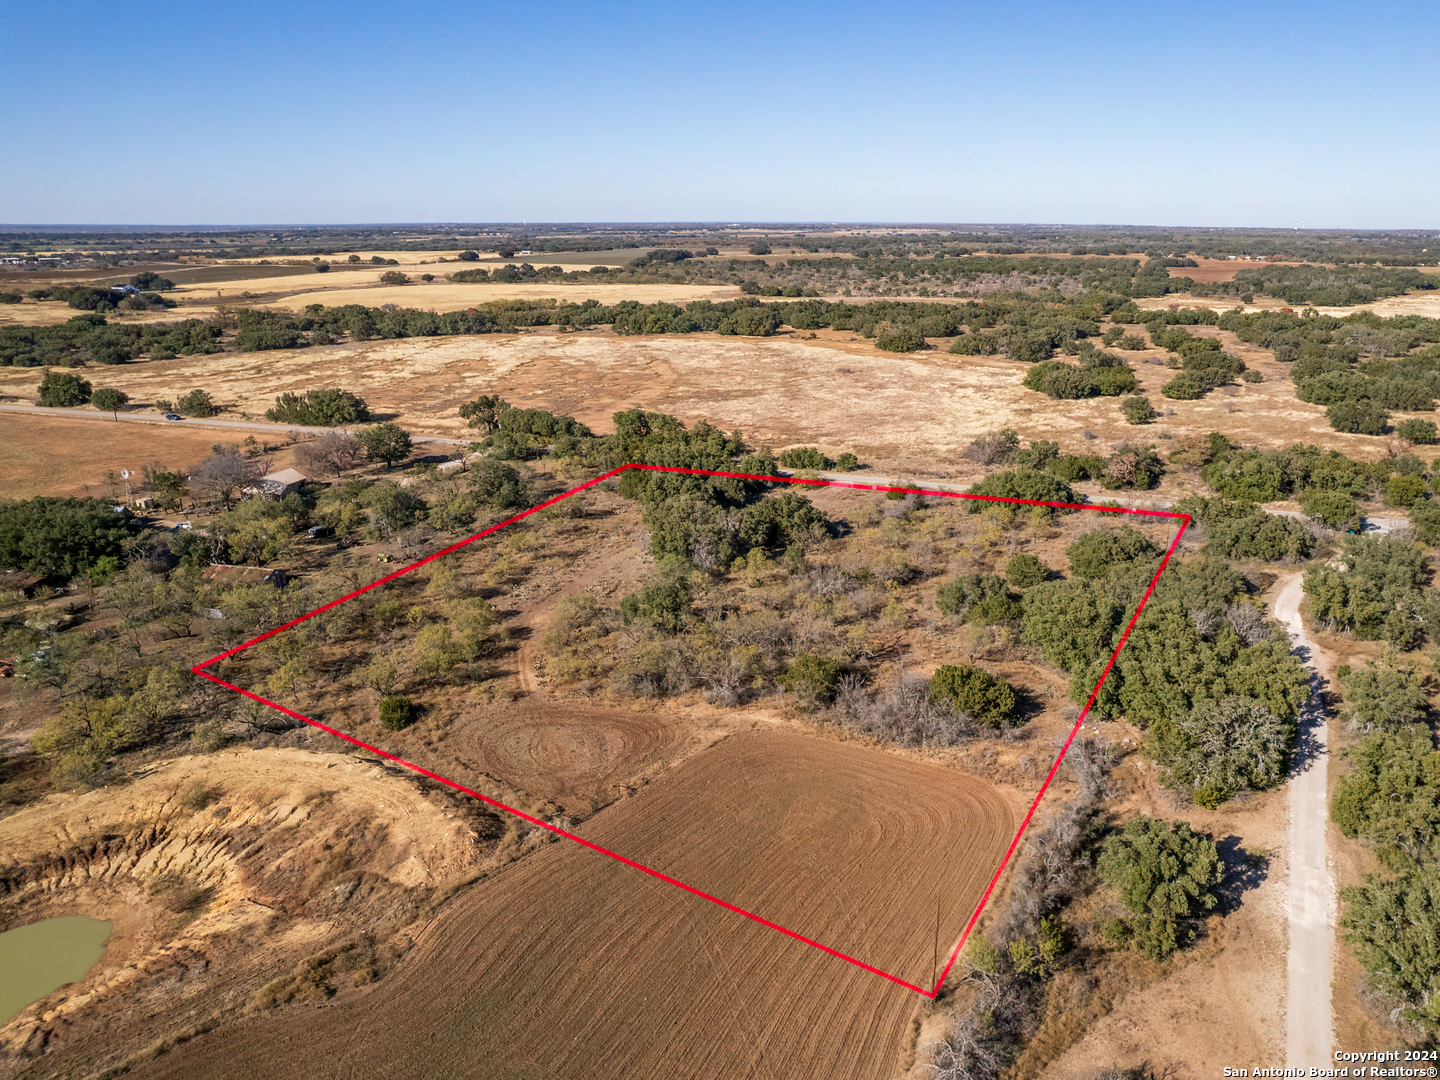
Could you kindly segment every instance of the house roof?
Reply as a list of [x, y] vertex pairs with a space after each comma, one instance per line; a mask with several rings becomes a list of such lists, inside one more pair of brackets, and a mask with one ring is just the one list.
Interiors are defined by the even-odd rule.
[[249, 583], [266, 583], [277, 572], [274, 568], [223, 564], [213, 564], [204, 568], [201, 575], [206, 582], [221, 580]]
[[308, 478], [304, 474], [293, 468], [287, 468], [262, 477], [259, 483], [273, 483], [283, 485], [297, 484], [306, 482]]

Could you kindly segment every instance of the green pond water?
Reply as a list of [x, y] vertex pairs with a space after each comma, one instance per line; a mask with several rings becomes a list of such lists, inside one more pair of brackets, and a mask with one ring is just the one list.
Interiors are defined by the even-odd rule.
[[48, 919], [0, 933], [0, 1024], [7, 1022], [29, 1005], [63, 985], [80, 979], [100, 960], [112, 923], [81, 916]]

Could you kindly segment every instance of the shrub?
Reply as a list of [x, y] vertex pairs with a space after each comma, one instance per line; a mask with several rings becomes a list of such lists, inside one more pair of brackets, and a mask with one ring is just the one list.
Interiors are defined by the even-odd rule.
[[771, 254], [772, 249], [768, 242], [762, 240], [758, 240], [751, 243], [748, 248], [750, 254], [758, 256], [763, 256]]
[[1013, 556], [1006, 565], [1005, 577], [1010, 585], [1023, 590], [1048, 580], [1051, 571], [1036, 555], [1021, 552]]
[[394, 695], [381, 700], [379, 707], [379, 719], [384, 727], [392, 731], [399, 731], [409, 726], [414, 720], [415, 707], [409, 698], [401, 695]]
[[370, 414], [366, 402], [351, 391], [336, 389], [307, 391], [303, 397], [288, 391], [277, 397], [275, 406], [266, 412], [267, 419], [279, 423], [329, 427], [368, 421]]
[[381, 275], [380, 280], [383, 283], [389, 285], [406, 285], [410, 283], [410, 278], [405, 273], [398, 271], [387, 271]]
[[849, 472], [857, 470], [860, 465], [859, 459], [854, 453], [848, 452], [843, 452], [836, 460], [835, 467], [838, 471]]
[[1023, 381], [1025, 387], [1045, 394], [1054, 399], [1078, 399], [1095, 396], [1099, 391], [1090, 374], [1071, 364], [1060, 361], [1042, 361], [1031, 366]]
[[1221, 864], [1215, 843], [1180, 820], [1172, 823], [1142, 815], [1128, 822], [1122, 832], [1108, 837], [1096, 864], [1101, 879], [1118, 890], [1127, 908], [1136, 916], [1122, 935], [1154, 960], [1163, 960], [1196, 935], [1186, 924], [1194, 917], [1214, 908], [1219, 900], [1211, 890], [1220, 882]]
[[1013, 689], [1003, 680], [981, 669], [963, 665], [944, 665], [937, 670], [931, 681], [929, 699], [931, 703], [946, 702], [953, 708], [990, 727], [998, 728], [1013, 719], [1017, 702]]
[[1408, 510], [1419, 501], [1426, 498], [1428, 490], [1425, 480], [1419, 476], [1399, 475], [1390, 478], [1385, 487], [1383, 496], [1385, 505]]
[[199, 389], [195, 389], [181, 396], [176, 403], [176, 411], [185, 416], [202, 418], [214, 416], [220, 412], [220, 408], [215, 404], [208, 392]]
[[1141, 395], [1133, 395], [1125, 398], [1121, 404], [1121, 411], [1127, 423], [1137, 425], [1149, 423], [1160, 414], [1153, 407], [1148, 397]]
[[1356, 500], [1341, 492], [1310, 489], [1302, 493], [1300, 499], [1303, 512], [1310, 518], [1329, 528], [1344, 531], [1358, 530], [1364, 523]]
[[907, 353], [922, 350], [928, 347], [924, 336], [916, 329], [909, 327], [896, 327], [879, 332], [875, 339], [876, 349], [897, 353]]
[[1240, 377], [1244, 382], [1252, 384], [1257, 384], [1264, 381], [1263, 375], [1258, 371], [1251, 369], [1247, 369], [1241, 373]]
[[1420, 499], [1411, 505], [1409, 513], [1409, 524], [1416, 535], [1423, 543], [1434, 545], [1440, 542], [1440, 505], [1429, 499]]
[[1440, 951], [1435, 947], [1440, 938], [1440, 865], [1433, 860], [1409, 865], [1393, 880], [1366, 874], [1364, 886], [1342, 888], [1340, 896], [1348, 907], [1340, 922], [1375, 988], [1405, 1004], [1404, 1017], [1425, 1024], [1432, 1032], [1440, 1027], [1440, 996], [1434, 992], [1440, 973]]
[[1164, 396], [1173, 400], [1194, 400], [1203, 396], [1211, 388], [1198, 374], [1191, 372], [1183, 372], [1162, 386], [1161, 392]]
[[478, 261], [479, 257], [478, 252], [474, 250], [465, 250], [458, 253], [458, 259], [461, 261], [473, 262]]
[[834, 700], [838, 688], [841, 672], [840, 665], [831, 658], [814, 654], [803, 654], [795, 659], [780, 681], [786, 691], [793, 692], [804, 704], [826, 704]]
[[779, 460], [781, 465], [785, 468], [819, 470], [828, 468], [834, 463], [816, 448], [812, 447], [792, 447], [781, 452]]
[[1339, 432], [1372, 435], [1383, 435], [1389, 418], [1389, 412], [1372, 401], [1341, 401], [1329, 406], [1326, 412], [1327, 419], [1333, 429]]
[[971, 573], [942, 584], [937, 592], [937, 606], [943, 615], [965, 618], [971, 607], [992, 597], [1008, 595], [1005, 583], [998, 575], [987, 573]]
[[1440, 435], [1437, 435], [1437, 426], [1435, 422], [1416, 419], [1407, 419], [1399, 422], [1395, 427], [1396, 434], [1401, 438], [1413, 444], [1434, 444], [1440, 441]]
[[1103, 578], [1136, 562], [1148, 562], [1160, 556], [1162, 550], [1141, 533], [1129, 526], [1124, 526], [1117, 530], [1102, 528], [1084, 534], [1065, 550], [1072, 573], [1084, 578]]
[[1435, 750], [1428, 726], [1411, 722], [1393, 730], [1370, 733], [1346, 755], [1353, 767], [1338, 783], [1330, 815], [1345, 836], [1352, 838], [1361, 837], [1381, 845], [1381, 860], [1394, 866], [1397, 853], [1419, 859], [1432, 846], [1440, 830], [1440, 753]]
[[1417, 723], [1425, 718], [1428, 710], [1428, 701], [1421, 683], [1415, 676], [1398, 671], [1365, 667], [1341, 672], [1339, 680], [1344, 690], [1344, 718], [1350, 726], [1360, 731], [1395, 731]]

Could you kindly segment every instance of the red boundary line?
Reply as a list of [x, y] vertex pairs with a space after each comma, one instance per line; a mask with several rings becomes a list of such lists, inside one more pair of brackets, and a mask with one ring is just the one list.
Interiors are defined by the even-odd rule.
[[[345, 741], [667, 883], [933, 1000], [938, 994], [1031, 821], [1155, 587], [1191, 521], [1190, 515], [1175, 512], [1065, 503], [806, 478], [770, 476], [628, 463], [390, 574], [193, 667], [191, 672]], [[823, 944], [558, 827], [534, 817], [422, 767], [223, 680], [203, 670], [285, 630], [472, 543], [564, 499], [631, 469], [884, 492], [892, 492], [1065, 509], [1179, 519], [1183, 521], [1095, 686], [1052, 765], [934, 987], [926, 989]]]

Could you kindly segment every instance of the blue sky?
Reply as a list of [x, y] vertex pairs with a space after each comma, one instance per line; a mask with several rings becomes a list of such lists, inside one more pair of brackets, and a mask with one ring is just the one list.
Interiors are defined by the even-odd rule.
[[49, 4], [0, 0], [0, 37], [10, 72], [0, 133], [0, 221], [15, 223], [302, 223], [432, 221], [981, 221], [1345, 227], [1440, 226], [1439, 4], [1431, 3], [884, 3], [326, 3]]

